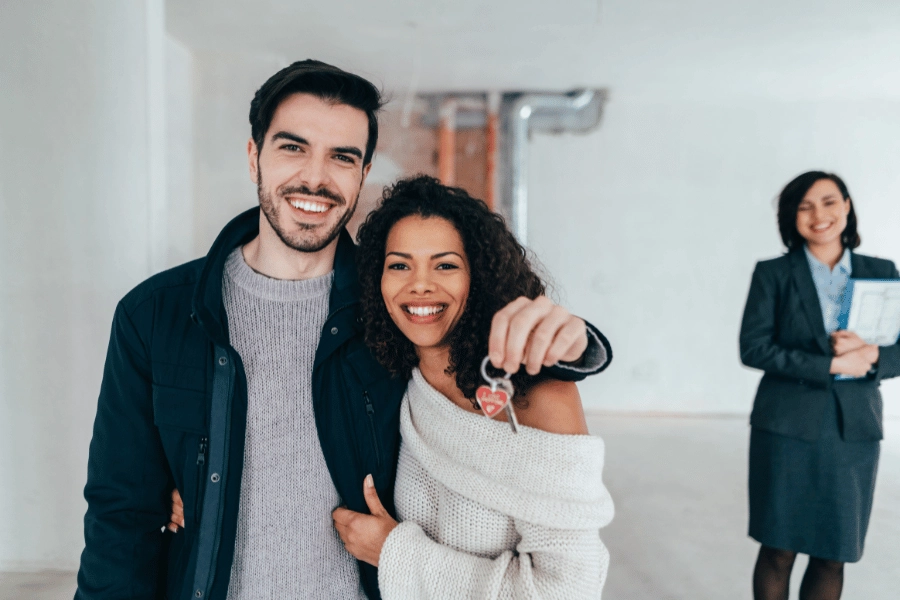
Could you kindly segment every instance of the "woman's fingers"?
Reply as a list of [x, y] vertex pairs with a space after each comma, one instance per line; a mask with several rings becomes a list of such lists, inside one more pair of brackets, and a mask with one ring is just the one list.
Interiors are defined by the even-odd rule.
[[526, 349], [524, 362], [528, 373], [534, 375], [538, 373], [542, 366], [548, 366], [556, 363], [574, 341], [564, 331], [571, 317], [570, 313], [565, 308], [554, 305], [535, 325]]
[[489, 352], [493, 366], [515, 374], [523, 363], [530, 374], [538, 374], [542, 365], [552, 365], [560, 360], [573, 361], [580, 357], [587, 346], [587, 335], [584, 321], [570, 314], [568, 310], [555, 304], [544, 295], [532, 300], [524, 297], [518, 298], [496, 313], [493, 319], [489, 341]]
[[379, 516], [387, 515], [388, 513], [381, 503], [374, 485], [371, 473], [365, 477], [364, 483], [364, 497], [368, 507], [372, 515]]
[[[516, 314], [532, 301], [525, 297], [519, 297], [497, 312], [493, 317], [489, 339], [489, 355], [494, 368], [503, 369], [506, 364], [513, 361], [508, 361], [507, 350], [510, 325], [513, 318]], [[514, 361], [514, 368], [510, 372], [516, 372], [521, 361], [521, 354], [518, 361]]]

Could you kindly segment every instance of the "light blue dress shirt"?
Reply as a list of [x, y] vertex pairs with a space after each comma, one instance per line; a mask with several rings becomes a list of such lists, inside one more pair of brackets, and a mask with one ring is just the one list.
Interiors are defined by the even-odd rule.
[[809, 264], [822, 312], [825, 329], [829, 335], [838, 329], [838, 320], [848, 282], [852, 273], [850, 249], [845, 249], [841, 258], [833, 270], [816, 258], [810, 251], [807, 246], [803, 246]]

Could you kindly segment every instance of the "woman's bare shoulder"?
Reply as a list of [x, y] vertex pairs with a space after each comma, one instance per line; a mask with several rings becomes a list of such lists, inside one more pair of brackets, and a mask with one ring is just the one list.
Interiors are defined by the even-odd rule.
[[525, 396], [527, 407], [522, 409], [516, 409], [517, 419], [521, 424], [548, 432], [560, 434], [587, 434], [588, 432], [578, 387], [574, 383], [555, 380], [545, 380], [533, 386]]

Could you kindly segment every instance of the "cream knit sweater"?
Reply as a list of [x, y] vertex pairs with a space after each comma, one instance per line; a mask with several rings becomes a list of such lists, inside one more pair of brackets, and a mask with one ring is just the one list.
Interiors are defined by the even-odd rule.
[[613, 503], [602, 481], [604, 442], [595, 436], [553, 434], [524, 426], [514, 435], [507, 424], [462, 410], [426, 382], [416, 368], [401, 407], [401, 446], [394, 498], [400, 523], [388, 536], [379, 559], [379, 584], [384, 600], [431, 599], [600, 599], [610, 559], [598, 531], [613, 518]]

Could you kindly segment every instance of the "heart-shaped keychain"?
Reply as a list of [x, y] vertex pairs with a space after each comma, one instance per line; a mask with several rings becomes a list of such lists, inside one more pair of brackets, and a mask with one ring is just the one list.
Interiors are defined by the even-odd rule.
[[514, 394], [514, 390], [510, 378], [512, 374], [507, 374], [502, 378], [493, 378], [488, 375], [486, 369], [490, 357], [485, 357], [481, 366], [481, 373], [488, 385], [480, 385], [476, 391], [476, 399], [479, 407], [487, 417], [492, 418], [505, 409], [513, 433], [518, 433], [518, 425], [511, 401]]

